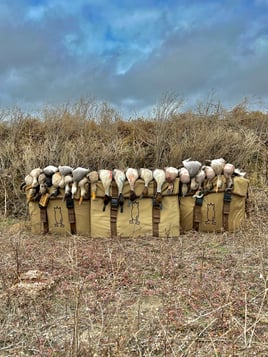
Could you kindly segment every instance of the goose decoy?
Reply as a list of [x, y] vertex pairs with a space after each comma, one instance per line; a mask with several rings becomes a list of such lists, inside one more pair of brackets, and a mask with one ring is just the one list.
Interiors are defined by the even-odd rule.
[[226, 190], [228, 190], [232, 189], [233, 185], [232, 175], [233, 175], [235, 170], [235, 166], [234, 165], [230, 163], [226, 163], [223, 168], [223, 174], [226, 179]]
[[168, 182], [168, 186], [167, 193], [170, 194], [173, 192], [174, 188], [174, 183], [176, 179], [178, 176], [179, 170], [177, 168], [173, 167], [165, 167], [166, 182], [167, 181]]
[[202, 166], [201, 162], [195, 160], [191, 160], [191, 158], [189, 158], [187, 159], [182, 161], [183, 166], [188, 170], [191, 179], [190, 188], [191, 190], [195, 190], [198, 188], [198, 184], [196, 183], [195, 178], [197, 174]]
[[39, 186], [38, 179], [39, 176], [43, 171], [40, 167], [38, 168], [33, 169], [30, 173], [31, 174], [29, 175], [33, 177], [32, 186], [33, 187], [37, 187]]
[[113, 176], [113, 174], [111, 170], [106, 169], [102, 169], [98, 171], [99, 177], [102, 183], [104, 190], [105, 193], [103, 201], [104, 205], [103, 207], [103, 211], [105, 211], [106, 206], [108, 205], [111, 199], [110, 192], [110, 188]]
[[60, 190], [65, 188], [65, 182], [64, 178], [59, 171], [56, 171], [52, 176], [52, 184], [53, 190], [50, 195], [52, 197], [56, 197], [60, 194]]
[[64, 188], [64, 192], [65, 191], [64, 195], [63, 200], [66, 200], [67, 197], [71, 196], [71, 189], [73, 181], [73, 179], [72, 175], [69, 174], [64, 177], [65, 190]]
[[212, 180], [213, 180], [215, 176], [215, 172], [212, 167], [207, 165], [203, 165], [202, 168], [203, 169], [205, 173], [205, 177], [204, 188], [206, 191], [209, 191], [213, 189], [213, 184]]
[[58, 169], [61, 175], [64, 176], [69, 175], [67, 174], [72, 174], [73, 170], [73, 168], [69, 166], [63, 165], [65, 166], [59, 166]]
[[157, 186], [156, 190], [155, 199], [156, 204], [161, 208], [162, 208], [162, 187], [164, 183], [166, 180], [166, 175], [164, 170], [162, 169], [154, 169], [153, 172], [153, 177], [156, 182]]
[[197, 189], [199, 192], [203, 191], [203, 184], [205, 180], [206, 176], [205, 170], [201, 167], [201, 168], [198, 173], [197, 173], [195, 177], [195, 181], [197, 185]]
[[59, 188], [63, 189], [65, 187], [65, 183], [64, 176], [58, 171], [54, 173], [52, 177], [52, 184], [55, 188]]
[[217, 178], [215, 192], [218, 192], [219, 189], [222, 188], [223, 184], [222, 178], [221, 175], [222, 175], [224, 166], [226, 163], [225, 159], [221, 158], [218, 159], [208, 160], [207, 161], [213, 169]]
[[52, 176], [55, 172], [59, 171], [58, 167], [51, 165], [46, 166], [43, 170], [44, 174], [47, 176]]
[[29, 174], [27, 175], [26, 175], [23, 182], [21, 183], [20, 188], [22, 190], [30, 190], [28, 189], [32, 188], [33, 177]]
[[148, 188], [149, 184], [153, 179], [153, 174], [152, 170], [151, 170], [147, 168], [140, 168], [140, 176], [144, 181], [144, 188], [142, 193], [140, 197], [140, 198], [149, 196], [148, 195]]
[[99, 176], [97, 171], [92, 171], [88, 173], [87, 176], [90, 182], [91, 188], [91, 196], [92, 200], [95, 200], [96, 198], [97, 184], [99, 177]]
[[72, 171], [73, 182], [72, 187], [72, 191], [71, 189], [72, 195], [72, 197], [73, 199], [78, 189], [78, 183], [89, 173], [89, 169], [87, 169], [82, 167], [78, 167]]
[[38, 183], [39, 185], [46, 182], [46, 176], [44, 172], [42, 172], [38, 177]]
[[179, 170], [179, 175], [180, 181], [182, 185], [181, 186], [181, 191], [183, 198], [188, 192], [188, 185], [191, 181], [190, 175], [188, 171], [185, 167], [181, 167]]
[[124, 200], [123, 191], [124, 183], [126, 179], [126, 175], [125, 174], [122, 170], [116, 169], [114, 169], [113, 172], [113, 176], [115, 181], [118, 188], [118, 203], [120, 207], [120, 211], [122, 214], [123, 210]]
[[24, 180], [20, 186], [20, 189], [25, 191], [27, 193], [26, 198], [27, 196], [27, 203], [28, 203], [33, 200], [38, 191], [38, 187], [34, 187], [32, 186], [33, 180], [33, 176], [32, 176], [29, 174], [25, 176]]
[[129, 198], [132, 202], [136, 200], [137, 196], [135, 192], [135, 183], [139, 176], [138, 170], [134, 168], [128, 168], [125, 174], [130, 186], [130, 196]]

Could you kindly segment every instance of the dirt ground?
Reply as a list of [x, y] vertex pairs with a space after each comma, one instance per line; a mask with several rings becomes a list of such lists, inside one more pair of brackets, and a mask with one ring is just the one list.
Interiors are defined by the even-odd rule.
[[0, 270], [0, 356], [194, 356], [268, 356], [268, 235], [267, 230], [268, 216], [267, 191], [257, 189], [251, 197], [250, 215], [241, 231], [233, 234], [226, 232], [222, 234], [189, 232], [177, 238], [96, 239], [80, 236], [31, 235], [28, 223], [23, 221], [3, 222], [0, 227], [0, 247], [1, 251]]

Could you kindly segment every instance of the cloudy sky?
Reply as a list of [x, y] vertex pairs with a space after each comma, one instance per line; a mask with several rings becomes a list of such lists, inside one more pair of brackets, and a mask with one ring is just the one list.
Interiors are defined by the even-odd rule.
[[211, 92], [226, 106], [232, 106], [242, 101], [244, 97], [259, 99], [266, 104], [268, 96], [268, 0], [71, 0], [0, 0], [0, 107], [17, 105], [28, 111], [44, 105], [55, 105], [77, 100], [82, 97], [92, 97], [101, 101], [106, 101], [124, 111], [136, 113], [156, 104], [164, 93], [171, 92], [181, 96], [186, 104], [191, 105], [196, 101], [205, 99]]

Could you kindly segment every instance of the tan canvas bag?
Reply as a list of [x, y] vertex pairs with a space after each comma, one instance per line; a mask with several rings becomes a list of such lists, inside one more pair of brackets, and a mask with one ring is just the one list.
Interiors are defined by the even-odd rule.
[[[153, 199], [155, 192], [155, 183], [153, 180], [149, 185], [149, 190], [148, 197], [138, 198], [133, 202], [129, 201], [130, 191], [129, 185], [126, 181], [124, 185], [123, 194], [125, 199], [123, 208], [123, 212], [120, 212], [120, 208], [116, 206], [117, 192], [114, 181], [110, 190], [110, 195], [114, 197], [103, 212], [103, 203], [104, 191], [101, 181], [97, 183], [96, 199], [91, 201], [91, 209], [90, 213], [91, 227], [91, 237], [136, 237], [140, 236], [175, 237], [179, 236], [179, 206], [178, 199], [179, 181], [177, 178], [172, 195], [167, 195], [167, 184], [163, 185], [162, 193], [163, 197], [162, 202], [162, 209], [153, 206]], [[135, 184], [135, 192], [138, 197], [141, 196], [144, 186], [144, 180], [138, 179]]]
[[240, 229], [245, 217], [245, 210], [249, 184], [249, 180], [242, 177], [233, 177], [233, 189], [230, 191], [225, 191], [225, 181], [223, 176], [224, 187], [220, 192], [215, 192], [215, 189], [207, 193], [201, 198], [195, 198], [193, 193], [185, 197], [180, 197], [180, 217], [181, 229], [184, 231], [188, 231], [193, 229], [204, 232], [220, 232], [225, 230], [232, 232]]
[[[42, 196], [39, 202], [29, 202], [29, 212], [30, 216], [32, 233], [36, 234], [47, 233], [47, 232], [59, 234], [73, 234], [90, 235], [90, 200], [85, 200], [79, 205], [80, 192], [78, 191], [74, 199], [69, 202], [69, 209], [68, 206], [68, 202], [62, 198], [64, 198], [64, 190], [60, 190], [59, 194], [55, 197], [50, 197], [42, 208]], [[52, 187], [49, 189], [49, 193], [56, 189]]]

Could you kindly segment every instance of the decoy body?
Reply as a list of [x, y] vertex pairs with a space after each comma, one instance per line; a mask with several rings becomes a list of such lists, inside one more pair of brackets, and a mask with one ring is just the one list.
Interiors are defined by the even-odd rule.
[[110, 192], [110, 188], [113, 176], [113, 172], [110, 170], [104, 169], [102, 169], [98, 171], [99, 177], [102, 183], [105, 193], [104, 198], [104, 202], [103, 211], [105, 211], [106, 206], [107, 206], [111, 199]]
[[88, 173], [87, 176], [89, 179], [91, 187], [91, 196], [92, 200], [95, 200], [96, 198], [97, 184], [99, 177], [98, 172], [96, 171], [92, 171]]
[[183, 167], [179, 169], [179, 173], [180, 181], [182, 185], [181, 186], [182, 196], [185, 196], [187, 194], [188, 190], [188, 185], [191, 181], [190, 175], [188, 170], [184, 167]]
[[222, 175], [224, 166], [226, 162], [223, 158], [219, 158], [219, 159], [208, 160], [209, 163], [210, 161], [210, 165], [214, 171], [216, 176], [217, 176], [216, 187], [215, 191], [218, 192], [219, 189], [222, 188], [223, 184], [222, 178], [221, 175]]
[[73, 168], [69, 166], [65, 165], [61, 166], [59, 166], [58, 169], [62, 176], [65, 176], [69, 174], [72, 174]]
[[118, 169], [114, 169], [113, 172], [113, 177], [116, 183], [118, 190], [118, 203], [120, 207], [120, 211], [123, 212], [123, 208], [124, 200], [123, 191], [124, 183], [126, 179], [126, 175], [125, 174], [122, 170]]
[[157, 185], [155, 199], [157, 204], [161, 207], [162, 203], [162, 187], [164, 183], [166, 180], [166, 175], [164, 170], [162, 169], [155, 169], [154, 168], [153, 173], [154, 181], [155, 179]]
[[191, 190], [195, 190], [198, 188], [198, 184], [196, 182], [196, 176], [201, 168], [202, 166], [201, 162], [195, 160], [191, 160], [190, 158], [187, 159], [182, 161], [184, 167], [188, 170], [191, 180], [190, 184], [190, 188]]
[[214, 179], [215, 175], [215, 173], [212, 167], [207, 165], [202, 166], [202, 167], [204, 171], [206, 176], [205, 175], [204, 189], [208, 191], [209, 191], [213, 188], [213, 184], [212, 180]]
[[50, 165], [46, 166], [43, 170], [44, 174], [47, 176], [51, 176], [60, 169], [57, 168], [59, 167], [57, 167], [53, 165]]
[[73, 181], [73, 179], [72, 175], [69, 174], [64, 177], [65, 189], [64, 201], [68, 196], [72, 195], [71, 194], [71, 190]]
[[147, 197], [148, 195], [148, 188], [149, 184], [153, 179], [153, 174], [152, 170], [151, 170], [147, 168], [140, 168], [140, 176], [144, 181], [144, 188], [141, 197]]
[[196, 175], [195, 178], [195, 182], [196, 182], [198, 186], [197, 189], [198, 191], [202, 191], [203, 189], [203, 184], [205, 180], [206, 176], [205, 170], [202, 167]]
[[72, 171], [73, 182], [72, 187], [72, 191], [71, 189], [72, 194], [72, 198], [74, 198], [74, 197], [77, 192], [78, 188], [78, 183], [89, 173], [89, 169], [87, 169], [82, 167], [78, 167]]
[[233, 184], [232, 176], [233, 176], [235, 170], [235, 166], [234, 165], [230, 163], [226, 163], [223, 168], [223, 174], [226, 179], [226, 189], [229, 190], [232, 188]]
[[33, 169], [30, 173], [30, 177], [31, 176], [33, 177], [32, 186], [33, 187], [38, 187], [39, 183], [38, 182], [38, 178], [39, 176], [43, 171], [40, 167], [38, 168]]
[[30, 188], [32, 186], [33, 178], [29, 173], [28, 175], [26, 175], [24, 179], [24, 184], [23, 182], [22, 187], [24, 187], [26, 185], [27, 188]]
[[168, 183], [168, 189], [167, 191], [169, 194], [173, 192], [174, 188], [174, 183], [176, 179], [178, 176], [179, 170], [177, 168], [173, 167], [166, 167], [165, 170], [166, 180]]
[[138, 170], [134, 168], [128, 168], [125, 174], [130, 186], [130, 201], [135, 201], [137, 197], [135, 191], [135, 183], [139, 176]]
[[89, 189], [89, 182], [88, 177], [84, 176], [86, 177], [84, 177], [79, 181], [78, 185], [80, 189], [80, 194], [79, 205], [81, 205], [84, 199], [88, 193]]
[[64, 176], [59, 172], [55, 172], [52, 177], [52, 185], [56, 188], [63, 188], [65, 187], [65, 183]]

